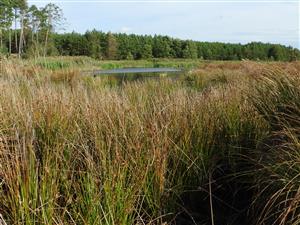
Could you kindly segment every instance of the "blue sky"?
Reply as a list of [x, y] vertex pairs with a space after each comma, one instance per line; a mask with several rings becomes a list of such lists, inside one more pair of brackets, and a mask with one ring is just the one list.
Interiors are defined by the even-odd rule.
[[28, 2], [41, 6], [53, 2], [62, 8], [67, 21], [66, 28], [66, 32], [74, 31], [82, 33], [93, 28], [104, 31], [121, 32], [140, 34], [161, 34], [183, 39], [190, 39], [202, 41], [216, 41], [238, 43], [244, 43], [255, 41], [278, 43], [295, 47], [300, 48], [299, 26], [300, 2], [296, 0], [287, 0], [283, 1], [275, 0], [266, 0], [262, 1], [252, 0], [215, 0], [211, 1], [195, 0], [180, 1], [180, 0], [140, 0], [100, 0], [63, 0], [59, 1], [41, 0], [34, 1], [32, 0]]

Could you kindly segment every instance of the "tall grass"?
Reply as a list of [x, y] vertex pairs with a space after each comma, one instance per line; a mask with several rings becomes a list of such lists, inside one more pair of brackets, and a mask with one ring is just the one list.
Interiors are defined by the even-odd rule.
[[[72, 69], [50, 72], [39, 67], [29, 77], [22, 68], [16, 70], [9, 61], [1, 66], [0, 102], [0, 213], [8, 224], [160, 224], [164, 223], [191, 224], [195, 223], [210, 224], [239, 224], [259, 218], [256, 223], [271, 224], [275, 221], [297, 223], [298, 219], [297, 165], [296, 160], [299, 137], [297, 121], [299, 89], [296, 77], [273, 75], [253, 78], [246, 73], [252, 65], [212, 67], [194, 72], [189, 78], [178, 80], [165, 79], [126, 83], [121, 86], [113, 86], [98, 78], [81, 77], [77, 71]], [[236, 175], [243, 169], [239, 158], [260, 150], [263, 162], [249, 157], [249, 169], [260, 168], [256, 178], [247, 174], [252, 183], [245, 185]], [[274, 132], [280, 133], [280, 146], [274, 145], [282, 157], [264, 152], [264, 145]], [[244, 201], [240, 196], [248, 187], [255, 191]], [[251, 209], [250, 204], [257, 204], [256, 208], [261, 208], [259, 216]], [[256, 215], [245, 220], [246, 213]], [[284, 104], [291, 106], [281, 111]], [[278, 174], [277, 179], [272, 173]], [[253, 82], [256, 88], [254, 93]]]
[[[255, 205], [260, 205], [261, 209], [258, 218], [257, 224], [299, 224], [300, 220], [300, 216], [299, 212], [300, 208], [299, 187], [300, 181], [299, 177], [300, 169], [299, 152], [300, 154], [300, 84], [299, 73], [288, 76], [281, 69], [276, 72], [270, 72], [258, 79], [258, 83], [256, 87], [256, 92], [253, 101], [257, 110], [263, 117], [270, 127], [270, 132], [269, 137], [265, 140], [258, 150], [262, 151], [258, 166], [261, 175], [256, 180], [257, 193]], [[262, 198], [266, 204], [261, 205]]]

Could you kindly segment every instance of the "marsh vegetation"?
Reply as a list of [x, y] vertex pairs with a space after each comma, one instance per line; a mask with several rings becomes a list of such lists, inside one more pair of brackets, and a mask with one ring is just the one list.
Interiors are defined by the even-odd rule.
[[299, 176], [300, 94], [299, 63], [210, 62], [200, 63], [193, 71], [175, 80], [164, 77], [124, 83], [120, 86], [100, 77], [82, 76], [79, 69], [99, 66], [96, 61], [85, 58], [69, 58], [59, 62], [69, 66], [60, 68], [49, 60], [43, 62], [2, 60], [0, 70], [0, 213], [8, 224], [222, 224], [299, 224]]

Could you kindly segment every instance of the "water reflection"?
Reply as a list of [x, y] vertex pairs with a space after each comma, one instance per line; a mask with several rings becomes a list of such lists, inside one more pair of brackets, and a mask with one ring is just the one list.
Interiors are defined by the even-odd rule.
[[103, 70], [95, 71], [94, 70], [93, 75], [102, 79], [113, 85], [119, 85], [125, 82], [138, 81], [142, 81], [146, 79], [157, 79], [155, 80], [166, 78], [173, 79], [177, 79], [183, 75], [183, 71], [173, 68], [127, 68], [123, 69]]

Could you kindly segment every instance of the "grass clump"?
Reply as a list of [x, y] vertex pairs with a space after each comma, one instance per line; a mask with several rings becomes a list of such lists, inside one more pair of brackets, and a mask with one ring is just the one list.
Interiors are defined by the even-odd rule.
[[[256, 182], [257, 194], [255, 203], [261, 207], [257, 222], [259, 224], [299, 224], [300, 219], [299, 212], [300, 208], [299, 189], [299, 177], [300, 169], [299, 165], [300, 141], [300, 83], [299, 74], [287, 76], [282, 70], [275, 72], [269, 73], [258, 79], [258, 83], [256, 87], [256, 93], [253, 99], [254, 104], [257, 110], [268, 124], [270, 128], [269, 137], [265, 139], [258, 150], [262, 151], [258, 164], [259, 171], [260, 176], [258, 176]], [[263, 206], [259, 201], [264, 200], [265, 204]]]

